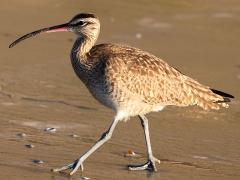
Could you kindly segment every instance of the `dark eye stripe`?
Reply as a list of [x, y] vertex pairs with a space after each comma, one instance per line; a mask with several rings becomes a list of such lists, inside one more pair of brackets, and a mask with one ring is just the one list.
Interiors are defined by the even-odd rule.
[[77, 20], [79, 21], [75, 21], [71, 22], [71, 24], [77, 26], [75, 25], [80, 26], [84, 26], [88, 24], [91, 24], [91, 22], [85, 22], [81, 20]]
[[81, 25], [81, 26], [85, 24], [86, 23], [82, 21], [78, 21], [78, 23], [77, 21], [75, 25]]

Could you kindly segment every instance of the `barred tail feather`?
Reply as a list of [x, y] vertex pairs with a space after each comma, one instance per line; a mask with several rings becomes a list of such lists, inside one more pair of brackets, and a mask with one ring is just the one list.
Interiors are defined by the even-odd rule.
[[235, 97], [231, 95], [208, 87], [203, 85], [192, 79], [188, 79], [188, 80], [189, 81], [185, 82], [190, 89], [191, 89], [192, 99], [192, 104], [195, 104], [203, 108], [204, 109], [219, 109], [220, 107], [224, 107], [226, 108], [229, 106], [226, 102], [230, 102], [231, 98], [233, 98]]
[[210, 89], [212, 92], [223, 97], [223, 101], [218, 101], [215, 103], [217, 103], [231, 102], [231, 98], [232, 99], [235, 97], [229, 94], [218, 90], [212, 89]]

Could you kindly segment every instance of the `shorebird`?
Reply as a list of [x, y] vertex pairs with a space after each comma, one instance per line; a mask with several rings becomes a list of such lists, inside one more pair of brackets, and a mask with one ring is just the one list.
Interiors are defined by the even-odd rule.
[[118, 122], [126, 120], [133, 116], [139, 116], [144, 131], [148, 157], [148, 161], [141, 165], [128, 165], [129, 170], [144, 170], [157, 171], [156, 164], [159, 160], [153, 156], [151, 146], [149, 133], [148, 120], [145, 115], [154, 111], [160, 111], [167, 106], [177, 106], [182, 107], [196, 105], [204, 109], [218, 109], [221, 107], [228, 107], [228, 103], [233, 96], [229, 94], [216, 90], [210, 88], [185, 75], [159, 58], [149, 53], [133, 47], [116, 44], [103, 44], [95, 45], [100, 31], [100, 24], [99, 20], [94, 14], [88, 13], [80, 13], [74, 17], [67, 23], [51, 27], [41, 29], [27, 34], [14, 41], [9, 47], [11, 48], [21, 41], [30, 37], [43, 33], [61, 32], [66, 31], [74, 32], [77, 36], [71, 52], [71, 63], [76, 74], [85, 85], [93, 96], [101, 103], [114, 111], [115, 115], [111, 124], [107, 131], [103, 133], [98, 141], [85, 153], [76, 160], [65, 166], [52, 170], [56, 172], [67, 170], [71, 170], [70, 175], [74, 174], [80, 166], [83, 171], [83, 162], [96, 150], [107, 141], [111, 138], [113, 132]]

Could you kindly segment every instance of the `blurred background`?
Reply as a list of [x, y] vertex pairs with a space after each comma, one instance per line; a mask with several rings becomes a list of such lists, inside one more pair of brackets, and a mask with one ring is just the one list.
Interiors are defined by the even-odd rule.
[[[101, 31], [98, 43], [121, 43], [137, 47], [147, 51], [161, 58], [187, 75], [210, 87], [224, 91], [234, 95], [235, 99], [231, 104], [229, 109], [223, 109], [219, 111], [204, 111], [196, 107], [186, 108], [169, 107], [160, 113], [153, 113], [149, 115], [153, 150], [156, 157], [161, 159], [162, 163], [158, 167], [159, 172], [152, 174], [145, 172], [128, 172], [125, 165], [144, 162], [146, 155], [143, 132], [136, 117], [126, 123], [120, 123], [114, 134], [113, 138], [85, 162], [85, 171], [76, 175], [71, 179], [78, 179], [82, 176], [86, 176], [92, 179], [234, 179], [240, 179], [240, 104], [239, 100], [240, 92], [240, 34], [240, 0], [234, 0], [139, 0], [123, 0], [119, 1], [103, 0], [49, 0], [39, 1], [21, 0], [1, 0], [0, 59], [0, 139], [0, 179], [70, 179], [66, 176], [49, 173], [51, 168], [58, 167], [70, 162], [88, 149], [99, 137], [102, 131], [106, 129], [111, 121], [113, 113], [94, 100], [73, 72], [69, 56], [75, 37], [72, 33], [58, 33], [43, 35], [25, 41], [12, 49], [8, 49], [8, 45], [18, 37], [37, 29], [67, 22], [75, 15], [81, 12], [92, 12], [100, 18], [101, 24]], [[139, 154], [139, 158], [127, 158], [123, 155], [130, 149]], [[57, 128], [55, 133], [43, 132], [46, 127]], [[35, 148], [25, 148], [26, 144], [32, 144]], [[35, 160], [42, 160], [44, 164], [37, 164]]]

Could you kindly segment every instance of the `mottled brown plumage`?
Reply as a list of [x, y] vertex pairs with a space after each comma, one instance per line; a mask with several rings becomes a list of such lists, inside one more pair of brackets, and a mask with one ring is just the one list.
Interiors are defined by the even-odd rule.
[[221, 107], [229, 107], [226, 103], [228, 99], [234, 97], [230, 95], [210, 88], [197, 82], [193, 79], [183, 74], [169, 65], [164, 61], [149, 53], [136, 48], [117, 44], [102, 44], [94, 46], [100, 31], [100, 23], [96, 15], [84, 13], [76, 16], [68, 23], [38, 30], [21, 37], [9, 46], [12, 47], [22, 40], [44, 32], [73, 31], [78, 37], [72, 48], [71, 55], [71, 60], [74, 71], [86, 86], [94, 97], [100, 102], [106, 106], [111, 108], [117, 113], [109, 129], [103, 134], [98, 142], [77, 160], [70, 164], [58, 169], [54, 169], [54, 171], [61, 171], [72, 168], [71, 175], [76, 172], [79, 167], [83, 168], [83, 161], [89, 156], [105, 142], [110, 138], [115, 127], [119, 121], [128, 119], [132, 116], [138, 115], [144, 130], [148, 154], [148, 159], [147, 163], [137, 166], [129, 166], [130, 170], [146, 170], [156, 171], [156, 167], [155, 162], [160, 162], [153, 156], [149, 134], [148, 121], [144, 114], [154, 111], [160, 111], [167, 105], [182, 106], [197, 105], [205, 109], [218, 109]]
[[[131, 111], [130, 115], [133, 116], [140, 114], [145, 114], [156, 110], [160, 106], [172, 105], [179, 106], [197, 105], [205, 109], [217, 109], [221, 106], [227, 107], [226, 103], [215, 103], [218, 101], [224, 101], [223, 97], [212, 92], [209, 87], [205, 86], [190, 78], [184, 75], [174, 68], [169, 65], [164, 61], [153, 55], [136, 48], [115, 44], [101, 44], [93, 47], [86, 55], [81, 57], [78, 53], [77, 57], [81, 63], [85, 57], [84, 64], [90, 69], [83, 73], [90, 75], [85, 83], [92, 94], [102, 103], [116, 110], [124, 108], [125, 111]], [[101, 86], [102, 91], [97, 92], [96, 83], [99, 87]], [[108, 98], [102, 101], [100, 96], [105, 96], [106, 93]], [[131, 101], [137, 101], [133, 108]], [[95, 86], [88, 85], [91, 80]], [[108, 101], [112, 101], [110, 106]], [[103, 92], [105, 94], [99, 94], [99, 93]]]

